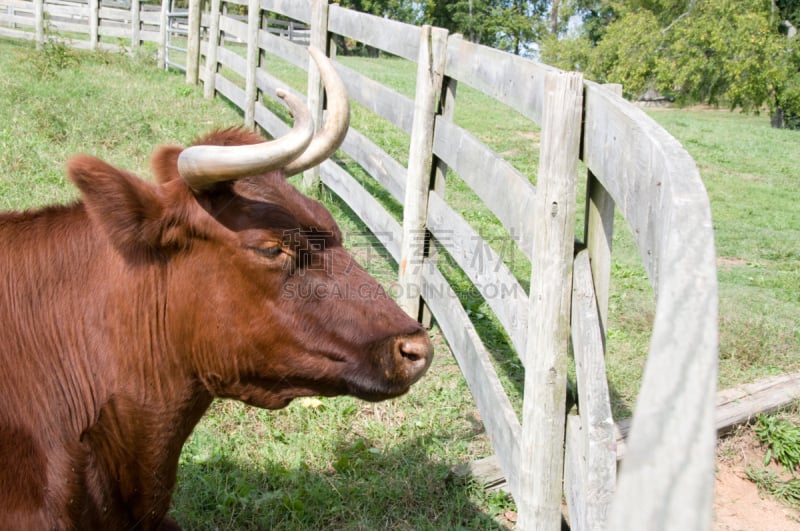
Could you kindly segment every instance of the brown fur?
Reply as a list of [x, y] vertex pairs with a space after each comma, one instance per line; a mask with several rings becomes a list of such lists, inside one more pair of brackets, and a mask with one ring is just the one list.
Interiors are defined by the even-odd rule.
[[[341, 246], [341, 233], [327, 209], [292, 188], [279, 172], [221, 184], [206, 192], [194, 193], [178, 178], [175, 164], [181, 148], [166, 147], [154, 154], [152, 166], [158, 183], [149, 183], [85, 154], [70, 160], [67, 174], [83, 194], [79, 203], [0, 216], [0, 364], [0, 529], [179, 529], [166, 517], [182, 445], [214, 397], [234, 398], [259, 407], [280, 408], [297, 396], [349, 394], [373, 401], [403, 394], [429, 365], [432, 351], [427, 335], [416, 322], [406, 316]], [[251, 133], [236, 129], [213, 133], [199, 143], [229, 145], [262, 141]]]

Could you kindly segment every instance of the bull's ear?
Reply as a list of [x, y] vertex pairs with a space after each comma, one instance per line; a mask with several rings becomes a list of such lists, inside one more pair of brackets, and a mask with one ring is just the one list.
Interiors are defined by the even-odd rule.
[[187, 232], [181, 218], [186, 219], [170, 206], [164, 189], [157, 185], [143, 180], [127, 172], [118, 169], [94, 157], [83, 155], [72, 158], [68, 163], [68, 176], [81, 191], [85, 206], [92, 222], [103, 231], [116, 248], [126, 256], [140, 256], [155, 253], [162, 253], [171, 248], [182, 247]]
[[163, 184], [180, 178], [177, 168], [178, 157], [183, 150], [183, 148], [176, 146], [162, 146], [157, 149], [153, 155], [150, 162], [154, 177], [158, 183]]

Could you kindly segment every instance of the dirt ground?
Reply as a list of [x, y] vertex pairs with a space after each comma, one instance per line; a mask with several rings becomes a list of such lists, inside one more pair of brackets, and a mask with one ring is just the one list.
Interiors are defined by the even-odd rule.
[[769, 496], [761, 496], [756, 485], [745, 477], [748, 464], [757, 467], [762, 466], [764, 451], [750, 429], [742, 429], [720, 441], [718, 451], [714, 509], [714, 531], [800, 531], [800, 512], [787, 507]]

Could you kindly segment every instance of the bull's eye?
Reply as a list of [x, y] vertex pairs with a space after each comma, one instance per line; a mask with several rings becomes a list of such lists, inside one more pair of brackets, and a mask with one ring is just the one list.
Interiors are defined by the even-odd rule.
[[280, 245], [272, 245], [267, 247], [253, 247], [252, 249], [260, 255], [267, 258], [276, 258], [284, 251]]

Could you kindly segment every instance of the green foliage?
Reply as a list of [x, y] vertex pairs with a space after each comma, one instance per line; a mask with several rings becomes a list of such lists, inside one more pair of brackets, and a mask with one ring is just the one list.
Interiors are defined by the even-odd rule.
[[773, 471], [761, 468], [748, 467], [746, 471], [747, 478], [752, 481], [763, 491], [792, 507], [800, 508], [800, 478], [793, 477], [788, 479], [783, 479]]
[[767, 0], [748, 2], [731, 2], [727, 0], [704, 0], [688, 3], [676, 0], [639, 0], [623, 2], [611, 0], [576, 1], [572, 12], [583, 15], [584, 25], [580, 36], [543, 41], [542, 56], [544, 61], [563, 68], [578, 68], [597, 81], [621, 83], [627, 96], [637, 98], [649, 89], [654, 89], [684, 104], [696, 103], [723, 104], [750, 112], [758, 112], [766, 107], [771, 113], [781, 108], [791, 120], [800, 115], [800, 63], [797, 36], [787, 37], [787, 29], [800, 11], [795, 0], [778, 3], [778, 14]]
[[48, 36], [43, 42], [40, 50], [31, 56], [30, 61], [31, 67], [35, 72], [39, 79], [51, 79], [57, 76], [59, 72], [78, 65], [82, 57], [62, 40]]
[[764, 465], [768, 464], [773, 459], [780, 464], [788, 471], [800, 471], [800, 426], [773, 415], [759, 415], [753, 429], [760, 441], [769, 447], [765, 456]]

